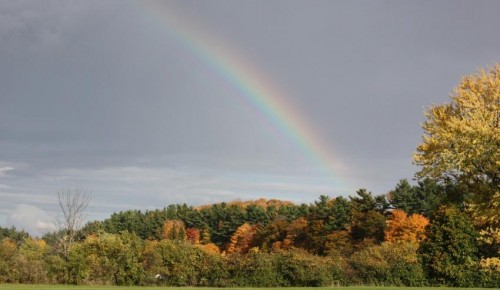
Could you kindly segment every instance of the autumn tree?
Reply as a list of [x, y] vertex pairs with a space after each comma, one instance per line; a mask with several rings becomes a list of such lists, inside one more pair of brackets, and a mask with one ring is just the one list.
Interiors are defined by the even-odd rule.
[[176, 240], [186, 240], [187, 236], [186, 235], [186, 231], [185, 226], [183, 221], [179, 220], [167, 220], [164, 224], [162, 230], [162, 237], [163, 239]]
[[397, 209], [391, 212], [391, 217], [387, 223], [387, 226], [385, 230], [385, 240], [389, 242], [395, 242], [402, 241], [419, 243], [421, 241], [425, 238], [425, 227], [429, 224], [429, 220], [422, 215], [418, 214], [413, 214], [409, 216], [402, 210], [397, 210]]
[[196, 228], [187, 228], [186, 231], [186, 238], [191, 244], [196, 245], [200, 243], [200, 230]]
[[278, 219], [266, 225], [259, 228], [256, 234], [256, 242], [262, 250], [269, 250], [275, 248], [281, 248], [283, 240], [287, 237], [287, 228], [289, 224], [286, 220]]
[[[425, 113], [427, 120], [422, 126], [424, 130], [423, 143], [419, 145], [413, 157], [416, 164], [422, 166], [422, 170], [417, 175], [421, 177], [427, 176], [439, 179], [453, 179], [473, 184], [477, 183], [489, 185], [491, 191], [498, 190], [500, 182], [500, 160], [500, 130], [499, 126], [500, 118], [500, 64], [498, 64], [488, 72], [482, 71], [477, 75], [465, 76], [452, 94], [450, 103], [431, 107]], [[481, 194], [492, 194], [492, 192], [485, 192]]]
[[451, 96], [451, 103], [431, 107], [425, 113], [427, 120], [422, 126], [424, 130], [423, 142], [418, 146], [413, 158], [415, 164], [423, 166], [417, 177], [428, 177], [443, 181], [458, 183], [472, 193], [472, 207], [475, 214], [475, 221], [483, 228], [482, 237], [494, 247], [489, 260], [500, 272], [500, 248], [493, 245], [500, 245], [500, 93], [500, 63], [496, 65], [488, 71], [482, 70], [477, 74], [463, 77]]
[[308, 222], [306, 218], [302, 217], [297, 219], [290, 222], [286, 229], [286, 235], [284, 240], [280, 243], [276, 243], [273, 248], [281, 248], [286, 249], [292, 247], [292, 246], [300, 248], [306, 248], [311, 237], [307, 234], [308, 228]]
[[73, 283], [80, 283], [84, 282], [93, 284], [134, 285], [139, 284], [142, 279], [144, 272], [141, 262], [141, 255], [143, 251], [143, 242], [134, 234], [123, 232], [120, 234], [113, 234], [101, 232], [99, 233], [90, 235], [82, 242], [77, 244], [72, 248], [70, 258], [72, 280]]
[[0, 283], [10, 283], [17, 282], [16, 272], [17, 272], [14, 266], [14, 260], [18, 251], [16, 243], [13, 239], [7, 237], [0, 240]]
[[244, 223], [244, 224], [240, 226], [232, 236], [229, 244], [227, 248], [227, 253], [239, 253], [243, 254], [247, 253], [249, 249], [250, 249], [254, 242], [256, 231], [256, 226], [248, 223]]
[[22, 244], [19, 247], [18, 255], [15, 256], [14, 267], [18, 272], [18, 281], [21, 283], [38, 284], [47, 282], [47, 275], [45, 259], [48, 253], [48, 248], [44, 240], [29, 238], [24, 239]]

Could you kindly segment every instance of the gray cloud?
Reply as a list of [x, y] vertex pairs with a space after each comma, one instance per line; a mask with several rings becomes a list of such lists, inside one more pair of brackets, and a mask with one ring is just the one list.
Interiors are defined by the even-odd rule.
[[[0, 1], [0, 199], [0, 225], [8, 225], [16, 205], [30, 204], [52, 216], [58, 215], [55, 192], [62, 187], [84, 186], [95, 194], [89, 210], [93, 218], [104, 218], [115, 210], [155, 208], [178, 202], [197, 204], [240, 198], [274, 197], [310, 203], [321, 194], [348, 195], [363, 186], [377, 194], [389, 191], [400, 178], [411, 178], [416, 169], [411, 163], [411, 153], [420, 140], [423, 108], [433, 103], [443, 103], [461, 75], [473, 73], [479, 67], [499, 60], [500, 39], [494, 36], [500, 21], [496, 14], [500, 5], [495, 1], [448, 1], [432, 2], [410, 1], [329, 1], [215, 2], [181, 1], [158, 2], [210, 38], [220, 39], [247, 59], [285, 94], [285, 101], [295, 105], [304, 119], [311, 123], [337, 159], [334, 170], [342, 184], [325, 175], [290, 138], [273, 128], [273, 122], [245, 105], [240, 92], [176, 38], [163, 20], [143, 7], [143, 3], [130, 1]], [[31, 219], [30, 228], [36, 229], [37, 219]]]

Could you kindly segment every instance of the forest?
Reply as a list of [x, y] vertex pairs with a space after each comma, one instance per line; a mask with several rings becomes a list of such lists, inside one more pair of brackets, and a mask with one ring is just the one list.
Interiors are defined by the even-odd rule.
[[151, 211], [131, 210], [114, 213], [106, 220], [89, 222], [80, 228], [64, 228], [37, 238], [14, 228], [0, 228], [0, 283], [111, 285], [167, 285], [171, 286], [256, 287], [361, 285], [484, 287], [500, 287], [500, 128], [500, 63], [489, 70], [463, 78], [452, 94], [450, 103], [427, 109], [422, 141], [413, 157], [413, 162], [421, 167], [415, 185], [403, 178], [387, 194], [375, 195], [366, 189], [360, 189], [346, 197], [321, 195], [311, 204], [300, 204], [279, 200], [232, 201], [195, 207], [184, 204], [175, 204]]

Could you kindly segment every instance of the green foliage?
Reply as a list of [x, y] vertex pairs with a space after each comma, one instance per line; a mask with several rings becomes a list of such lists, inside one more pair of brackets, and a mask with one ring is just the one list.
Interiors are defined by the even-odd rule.
[[[429, 108], [426, 113], [427, 120], [423, 125], [424, 132], [423, 141], [418, 147], [413, 159], [416, 164], [422, 166], [419, 177], [430, 177], [461, 186], [464, 192], [471, 193], [475, 222], [482, 227], [483, 239], [491, 241], [490, 245], [495, 248], [493, 243], [500, 244], [500, 114], [500, 62], [487, 71], [482, 70], [477, 74], [463, 77], [451, 96], [449, 103]], [[490, 259], [495, 259], [500, 273], [500, 249]]]
[[402, 210], [409, 214], [420, 213], [423, 207], [421, 204], [422, 201], [416, 193], [415, 187], [411, 186], [406, 179], [402, 179], [396, 186], [394, 190], [389, 193], [390, 201], [394, 208]]
[[17, 278], [19, 283], [36, 284], [47, 283], [47, 276], [45, 260], [48, 253], [48, 250], [46, 244], [43, 240], [37, 240], [30, 238], [25, 238], [19, 248], [19, 250], [13, 261], [14, 266], [17, 271]]
[[255, 252], [244, 255], [237, 254], [228, 256], [226, 258], [232, 279], [233, 286], [242, 287], [312, 287], [326, 286], [334, 284], [342, 284], [345, 280], [343, 269], [340, 264], [335, 262], [331, 259], [314, 255], [299, 249], [292, 249], [285, 251], [263, 252]]
[[394, 243], [385, 242], [380, 245], [369, 247], [353, 254], [349, 262], [355, 273], [354, 279], [360, 279], [363, 284], [372, 285], [385, 285], [408, 286], [421, 286], [425, 284], [425, 280], [424, 273], [417, 257], [417, 252], [418, 245], [415, 243], [402, 242]]
[[[314, 204], [297, 206], [277, 202], [267, 205], [238, 202], [229, 204], [224, 203], [195, 209], [184, 205], [172, 205], [162, 210], [148, 211], [127, 211], [114, 214], [106, 221], [88, 223], [80, 232], [67, 260], [61, 254], [58, 241], [62, 233], [54, 232], [43, 237], [47, 241], [25, 238], [18, 242], [6, 237], [0, 244], [0, 283], [45, 283], [107, 285], [145, 285], [227, 287], [293, 287], [363, 284], [419, 286], [428, 282], [443, 285], [480, 285], [498, 288], [498, 275], [491, 266], [479, 267], [479, 260], [486, 250], [479, 242], [471, 220], [461, 211], [454, 209], [434, 210], [437, 202], [462, 205], [468, 193], [459, 185], [441, 186], [430, 180], [421, 180], [417, 186], [409, 186], [402, 181], [396, 187], [401, 196], [393, 200], [391, 195], [374, 196], [366, 190], [359, 190], [356, 196], [349, 199], [321, 196]], [[433, 217], [427, 233], [433, 233], [423, 244], [417, 255], [416, 245], [407, 242], [383, 243], [387, 212], [389, 202], [427, 213]], [[244, 247], [245, 251], [226, 251], [222, 255], [213, 243], [214, 238], [221, 246], [230, 245], [232, 232], [233, 238], [242, 221], [249, 230], [239, 233], [238, 247]], [[184, 227], [187, 223], [200, 226], [189, 229], [200, 233], [192, 243], [185, 239]], [[133, 231], [114, 232], [119, 229], [132, 229]]]
[[231, 286], [242, 287], [274, 287], [287, 286], [288, 284], [283, 278], [279, 271], [276, 258], [277, 254], [261, 252], [256, 252], [245, 255], [235, 254], [226, 257], [226, 263], [227, 263], [232, 283]]
[[14, 262], [16, 257], [18, 253], [18, 249], [15, 240], [7, 237], [0, 240], [0, 283], [11, 283], [18, 282], [18, 271], [14, 266]]
[[13, 240], [17, 243], [20, 244], [25, 238], [29, 237], [29, 234], [23, 230], [18, 230], [14, 227], [8, 228], [0, 227], [0, 241], [4, 239], [5, 238], [9, 238]]
[[478, 246], [477, 241], [478, 233], [476, 232], [470, 219], [467, 215], [455, 208], [451, 207], [449, 208], [443, 207], [438, 210], [426, 232], [427, 239], [422, 242], [420, 246], [419, 251], [424, 269], [430, 280], [439, 285], [448, 285], [462, 287], [470, 287], [477, 283], [477, 274], [479, 270], [478, 255]]
[[422, 180], [418, 181], [417, 185], [414, 188], [415, 196], [416, 194], [418, 200], [417, 207], [413, 210], [417, 213], [422, 214], [427, 217], [431, 217], [441, 204], [445, 203], [446, 190], [442, 185], [435, 181], [429, 178], [425, 178]]
[[81, 243], [72, 248], [70, 254], [70, 268], [71, 278], [70, 282], [78, 284], [130, 285], [139, 284], [143, 276], [143, 270], [140, 263], [140, 256], [142, 252], [142, 241], [136, 236], [127, 232], [119, 234], [111, 234], [101, 232], [96, 235], [92, 235], [88, 237]]
[[341, 284], [344, 280], [344, 274], [341, 266], [330, 259], [310, 254], [300, 249], [293, 249], [288, 251], [279, 252], [277, 257], [278, 259], [278, 271], [289, 286], [298, 287], [317, 287], [326, 286], [334, 284]]
[[146, 246], [147, 250], [144, 252], [143, 259], [147, 276], [149, 280], [159, 274], [158, 283], [170, 286], [225, 286], [227, 278], [227, 272], [220, 256], [204, 252], [199, 248], [188, 243], [180, 241], [170, 240], [164, 240], [157, 242], [151, 242]]
[[373, 197], [371, 193], [364, 189], [357, 190], [358, 197], [351, 197], [351, 212], [352, 216], [351, 229], [351, 235], [354, 241], [361, 242], [365, 241], [382, 242], [384, 238], [384, 232], [386, 224], [386, 219], [383, 213], [384, 205], [379, 202]]

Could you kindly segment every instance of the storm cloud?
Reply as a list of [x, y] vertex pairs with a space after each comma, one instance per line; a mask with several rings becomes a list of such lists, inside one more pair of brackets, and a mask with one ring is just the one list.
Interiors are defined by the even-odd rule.
[[153, 1], [154, 6], [171, 11], [209, 38], [218, 39], [243, 56], [285, 94], [287, 102], [297, 107], [302, 118], [312, 124], [338, 162], [335, 166], [341, 184], [320, 173], [316, 166], [292, 140], [274, 128], [272, 121], [245, 104], [240, 92], [209, 64], [205, 63], [175, 35], [176, 27], [171, 27], [144, 2], [128, 1], [24, 1], [0, 1], [0, 212], [0, 225], [24, 228], [36, 234], [52, 229], [58, 214], [56, 191], [61, 188], [82, 186], [94, 194], [89, 209], [91, 219], [101, 219], [118, 210], [163, 208], [167, 204], [183, 202], [194, 205], [236, 199], [279, 198], [300, 202], [313, 202], [321, 193], [333, 196], [354, 194], [357, 188], [366, 188], [377, 194], [387, 193], [402, 178], [412, 178], [417, 169], [411, 163], [411, 155], [420, 140], [424, 107], [449, 101], [448, 95], [462, 76], [499, 61], [500, 38], [494, 37], [500, 24], [498, 1], [222, 1]]

